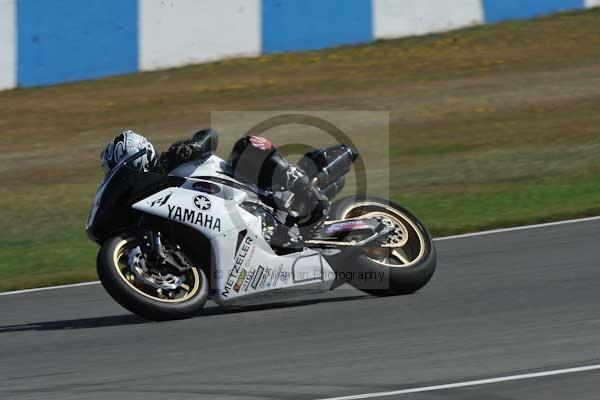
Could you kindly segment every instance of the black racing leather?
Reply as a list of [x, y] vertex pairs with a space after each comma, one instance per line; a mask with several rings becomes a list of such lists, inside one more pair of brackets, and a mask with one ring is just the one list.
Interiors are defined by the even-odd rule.
[[168, 173], [184, 163], [192, 161], [204, 161], [215, 153], [218, 143], [218, 133], [212, 129], [204, 129], [195, 133], [191, 139], [183, 140], [174, 143], [166, 152], [162, 153], [158, 160], [156, 170], [163, 173]]
[[[294, 199], [287, 211], [292, 211], [298, 215], [297, 220], [307, 220], [312, 223], [321, 219], [329, 208], [329, 201], [318, 189], [312, 186], [306, 173], [292, 164], [271, 145], [267, 150], [254, 146], [251, 142], [250, 137], [246, 136], [237, 141], [233, 148], [230, 158], [234, 178], [248, 184], [252, 184], [266, 191], [277, 192], [290, 192], [294, 194]], [[282, 210], [283, 205], [271, 196], [264, 196], [263, 200], [266, 204]]]

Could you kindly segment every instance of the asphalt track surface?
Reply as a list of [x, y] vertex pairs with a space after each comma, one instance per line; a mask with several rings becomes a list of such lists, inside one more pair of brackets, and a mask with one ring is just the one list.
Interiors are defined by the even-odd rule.
[[[340, 289], [317, 296], [310, 296], [288, 303], [225, 311], [209, 303], [201, 316], [189, 320], [150, 324], [124, 311], [97, 285], [0, 296], [0, 399], [318, 399], [383, 392], [600, 364], [600, 221], [596, 220], [438, 241], [439, 268], [431, 284], [415, 295], [377, 299], [352, 289]], [[600, 370], [582, 372], [419, 393], [378, 396], [371, 398], [423, 400], [438, 399], [498, 400], [519, 399], [600, 399]]]

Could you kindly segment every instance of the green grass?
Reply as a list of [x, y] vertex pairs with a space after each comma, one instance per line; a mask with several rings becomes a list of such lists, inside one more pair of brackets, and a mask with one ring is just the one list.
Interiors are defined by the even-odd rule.
[[[600, 206], [600, 9], [559, 15], [532, 21], [477, 27], [448, 33], [296, 54], [269, 55], [254, 59], [236, 59], [178, 69], [44, 88], [0, 92], [0, 222], [0, 291], [93, 279], [96, 245], [88, 241], [83, 228], [91, 200], [101, 177], [98, 155], [106, 142], [125, 127], [145, 133], [161, 148], [209, 123], [210, 110], [390, 110], [390, 196], [413, 210], [436, 235], [599, 214]], [[220, 154], [226, 155], [238, 133], [232, 127], [221, 137]], [[360, 146], [371, 145], [368, 127], [357, 122], [352, 137], [359, 137]]]

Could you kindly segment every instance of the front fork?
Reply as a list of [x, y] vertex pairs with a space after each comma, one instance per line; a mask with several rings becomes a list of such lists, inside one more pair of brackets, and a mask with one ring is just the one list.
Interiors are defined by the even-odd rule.
[[155, 232], [150, 230], [141, 231], [142, 244], [141, 242], [142, 251], [150, 257], [158, 265], [170, 266], [175, 268], [182, 272], [193, 267], [191, 262], [178, 245], [173, 246], [173, 248], [166, 249], [163, 243], [162, 235], [159, 231]]

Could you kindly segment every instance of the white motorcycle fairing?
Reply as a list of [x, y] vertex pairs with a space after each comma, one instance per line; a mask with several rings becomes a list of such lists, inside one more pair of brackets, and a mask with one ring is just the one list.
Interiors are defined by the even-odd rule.
[[[214, 268], [211, 272], [212, 299], [220, 305], [249, 304], [300, 294], [297, 290], [279, 290], [293, 288], [313, 291], [331, 289], [335, 277], [334, 271], [320, 253], [310, 249], [286, 255], [277, 255], [263, 238], [261, 218], [250, 213], [239, 206], [249, 198], [246, 192], [226, 185], [210, 182], [221, 189], [215, 195], [192, 189], [196, 183], [209, 181], [187, 177], [185, 184], [179, 188], [167, 188], [132, 205], [134, 209], [192, 227], [210, 240], [215, 259], [213, 263]], [[188, 164], [182, 168], [187, 176], [214, 176], [222, 161], [218, 157], [214, 156], [200, 165]], [[211, 265], [210, 259], [199, 268]]]

